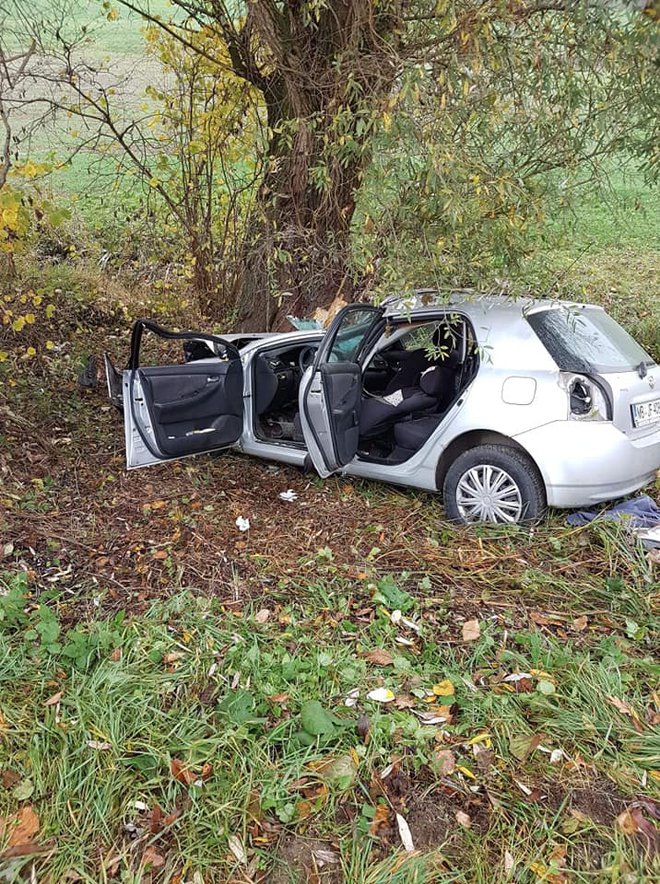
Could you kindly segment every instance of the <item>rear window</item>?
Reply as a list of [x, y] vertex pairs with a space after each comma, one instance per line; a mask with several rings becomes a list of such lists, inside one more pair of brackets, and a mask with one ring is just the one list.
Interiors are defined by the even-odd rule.
[[622, 327], [602, 310], [575, 307], [567, 309], [549, 309], [529, 314], [527, 319], [537, 335], [561, 370], [579, 373], [596, 373], [623, 372], [633, 370], [643, 364], [647, 366], [654, 364], [653, 359]]

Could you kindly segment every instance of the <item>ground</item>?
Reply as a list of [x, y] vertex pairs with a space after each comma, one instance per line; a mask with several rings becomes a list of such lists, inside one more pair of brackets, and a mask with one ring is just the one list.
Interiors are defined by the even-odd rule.
[[[341, 479], [327, 479], [229, 453], [128, 473], [124, 469], [121, 418], [106, 402], [104, 388], [80, 388], [77, 375], [88, 353], [125, 352], [128, 322], [145, 304], [115, 305], [115, 297], [66, 290], [69, 270], [60, 267], [53, 278], [21, 288], [38, 314], [3, 365], [0, 516], [0, 880], [163, 882], [263, 882], [638, 881], [650, 880], [658, 841], [658, 761], [657, 568], [617, 525], [570, 529], [558, 513], [533, 529], [458, 529], [444, 522], [441, 501], [432, 495]], [[22, 348], [31, 341], [39, 355], [27, 359]], [[48, 334], [59, 342], [51, 351], [41, 339]], [[240, 532], [236, 518], [249, 519], [249, 531]], [[50, 326], [40, 314], [52, 302]], [[278, 496], [292, 488], [295, 501]]]

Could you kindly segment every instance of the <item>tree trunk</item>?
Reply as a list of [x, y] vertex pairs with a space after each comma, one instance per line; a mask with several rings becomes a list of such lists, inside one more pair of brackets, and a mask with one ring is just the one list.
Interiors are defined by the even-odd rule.
[[310, 317], [317, 308], [327, 306], [339, 296], [350, 302], [356, 293], [355, 281], [350, 265], [350, 227], [355, 208], [355, 193], [361, 180], [362, 162], [355, 162], [336, 171], [321, 195], [310, 186], [305, 175], [306, 187], [298, 188], [295, 183], [301, 179], [299, 168], [310, 165], [311, 150], [302, 156], [294, 148], [288, 156], [278, 157], [262, 186], [259, 205], [246, 249], [238, 319], [242, 330], [279, 330], [290, 328], [286, 316]]
[[234, 70], [261, 92], [267, 112], [269, 138], [256, 215], [248, 233], [240, 298], [237, 307], [238, 322], [244, 330], [287, 328], [286, 315], [309, 316], [318, 306], [327, 306], [339, 295], [349, 302], [356, 293], [350, 267], [350, 227], [355, 208], [355, 198], [369, 154], [368, 145], [377, 119], [382, 113], [395, 76], [397, 43], [405, 0], [326, 0], [314, 17], [311, 6], [297, 1], [280, 5], [266, 0], [249, 0], [244, 28], [238, 33], [223, 19], [216, 20], [227, 42]]

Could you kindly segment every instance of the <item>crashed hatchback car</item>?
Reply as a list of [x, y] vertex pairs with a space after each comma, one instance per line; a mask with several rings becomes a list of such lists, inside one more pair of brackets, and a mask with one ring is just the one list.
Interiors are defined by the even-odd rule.
[[[129, 367], [120, 374], [106, 361], [111, 398], [123, 406], [128, 469], [227, 448], [300, 467], [314, 467], [322, 477], [337, 473], [442, 493], [448, 519], [469, 522], [515, 523], [537, 519], [547, 507], [580, 507], [627, 495], [649, 482], [660, 465], [660, 371], [651, 356], [600, 307], [587, 304], [454, 293], [449, 300], [434, 291], [421, 291], [410, 297], [391, 297], [379, 306], [357, 303], [342, 309], [327, 329], [309, 328], [288, 333], [219, 336], [197, 332], [172, 333], [144, 319], [134, 324]], [[143, 332], [185, 341], [186, 363], [146, 367], [139, 361]]]

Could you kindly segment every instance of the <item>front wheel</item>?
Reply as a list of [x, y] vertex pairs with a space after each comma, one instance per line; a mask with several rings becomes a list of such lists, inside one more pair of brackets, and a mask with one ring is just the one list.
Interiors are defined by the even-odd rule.
[[545, 488], [536, 468], [526, 455], [514, 448], [496, 445], [481, 445], [464, 452], [453, 462], [447, 472], [443, 487], [443, 495], [446, 514], [450, 520], [468, 523], [482, 522], [493, 523], [518, 523], [535, 521], [542, 516], [546, 506]]

